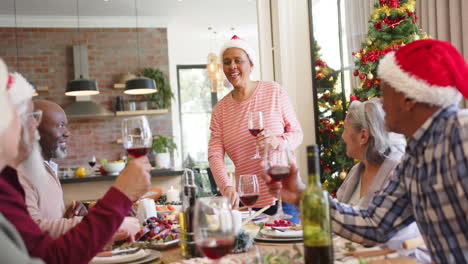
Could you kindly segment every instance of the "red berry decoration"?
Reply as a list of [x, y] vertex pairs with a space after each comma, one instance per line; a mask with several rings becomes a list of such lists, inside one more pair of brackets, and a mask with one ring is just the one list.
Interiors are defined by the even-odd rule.
[[360, 79], [365, 79], [366, 78], [366, 74], [364, 73], [360, 73], [359, 76]]
[[358, 76], [359, 74], [359, 72], [358, 71], [354, 71], [353, 74], [354, 76]]
[[359, 100], [359, 97], [355, 95], [352, 95], [350, 98], [351, 103], [353, 101]]

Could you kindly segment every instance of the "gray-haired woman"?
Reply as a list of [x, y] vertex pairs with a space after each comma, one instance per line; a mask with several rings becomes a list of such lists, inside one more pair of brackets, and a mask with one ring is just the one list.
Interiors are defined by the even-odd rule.
[[399, 162], [404, 152], [406, 141], [402, 135], [389, 132], [385, 129], [384, 118], [384, 112], [379, 99], [375, 98], [365, 102], [354, 101], [350, 104], [346, 118], [344, 122], [344, 129], [342, 137], [346, 145], [346, 156], [361, 161], [353, 166], [337, 193], [337, 199], [342, 202], [363, 207], [367, 207], [375, 194], [380, 190], [387, 179], [393, 174], [393, 170]]

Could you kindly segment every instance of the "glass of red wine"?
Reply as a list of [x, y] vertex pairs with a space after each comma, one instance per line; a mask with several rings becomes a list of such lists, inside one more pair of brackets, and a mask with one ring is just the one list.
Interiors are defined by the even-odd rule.
[[95, 175], [94, 174], [94, 169], [93, 169], [96, 164], [96, 157], [93, 155], [88, 162], [88, 163], [91, 168], [91, 176]]
[[[280, 144], [275, 149], [268, 144], [266, 144], [265, 149], [264, 161], [265, 167], [265, 171], [272, 179], [272, 181], [277, 182], [282, 180], [288, 177], [290, 173], [291, 163], [291, 159], [289, 147], [283, 146], [288, 144]], [[276, 213], [273, 217], [274, 220], [289, 219], [293, 216], [284, 213], [282, 203], [281, 190], [280, 188], [278, 199], [278, 208]]]
[[[261, 111], [251, 111], [250, 113], [249, 111], [248, 128], [249, 132], [255, 137], [264, 130], [264, 128], [263, 115]], [[256, 154], [251, 158], [254, 159], [260, 159], [263, 157], [261, 157], [259, 152], [259, 148], [256, 141]]]
[[217, 263], [224, 256], [230, 253], [234, 245], [235, 236], [234, 229], [234, 224], [229, 201], [227, 197], [204, 197], [206, 198], [201, 198], [196, 201], [194, 217], [194, 237], [198, 248], [205, 256], [213, 261], [213, 263]]
[[258, 180], [256, 175], [252, 174], [248, 174], [246, 175], [240, 175], [238, 186], [238, 192], [241, 200], [244, 206], [247, 206], [249, 210], [249, 216], [251, 216], [252, 212], [252, 208], [253, 206], [256, 202], [259, 197], [259, 185]]
[[150, 149], [152, 144], [152, 136], [148, 120], [145, 116], [136, 116], [138, 117], [127, 118], [122, 121], [122, 143], [128, 154], [134, 158], [137, 158], [146, 155]]

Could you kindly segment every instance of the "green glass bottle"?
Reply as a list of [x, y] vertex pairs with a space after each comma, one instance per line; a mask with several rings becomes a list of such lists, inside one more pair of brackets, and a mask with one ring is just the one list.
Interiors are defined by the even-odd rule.
[[312, 264], [326, 264], [333, 263], [333, 248], [331, 232], [330, 211], [327, 191], [323, 190], [320, 181], [319, 153], [317, 145], [307, 146], [308, 164], [308, 186], [302, 197], [302, 219], [304, 238], [304, 249], [305, 263]]

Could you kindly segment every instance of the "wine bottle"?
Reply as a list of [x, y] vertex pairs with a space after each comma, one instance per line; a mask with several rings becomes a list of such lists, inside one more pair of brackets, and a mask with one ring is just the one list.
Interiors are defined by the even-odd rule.
[[182, 256], [187, 259], [201, 256], [196, 246], [194, 239], [193, 219], [194, 215], [194, 210], [196, 199], [197, 188], [195, 182], [193, 171], [186, 169], [184, 172], [182, 179], [183, 179], [182, 210], [179, 214], [179, 220], [181, 231], [181, 239], [180, 237]]
[[308, 166], [308, 186], [302, 196], [302, 216], [304, 240], [304, 251], [305, 263], [316, 264], [324, 264], [333, 263], [333, 247], [331, 233], [330, 211], [327, 191], [323, 190], [320, 181], [319, 153], [317, 145], [307, 146]]

